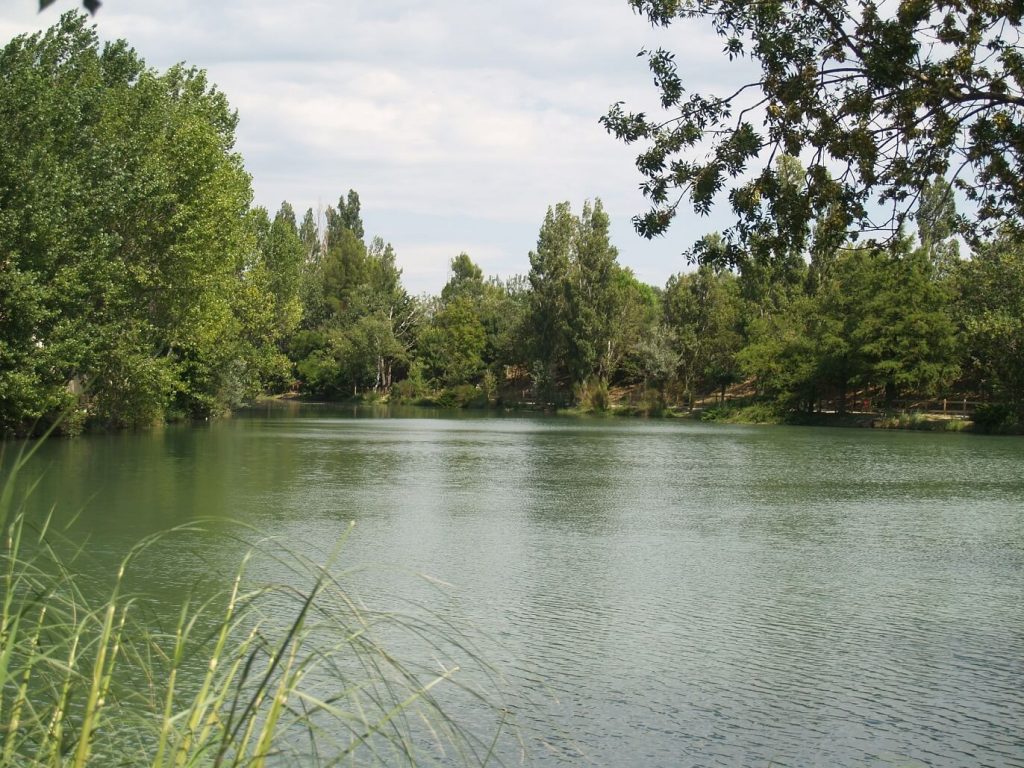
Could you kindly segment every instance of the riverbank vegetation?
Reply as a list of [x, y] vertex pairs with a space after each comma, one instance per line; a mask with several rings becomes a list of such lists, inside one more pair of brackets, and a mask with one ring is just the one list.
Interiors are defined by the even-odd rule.
[[[149, 548], [173, 544], [176, 536], [202, 534], [201, 524], [191, 524], [142, 541], [125, 556], [116, 574], [82, 576], [89, 554], [64, 538], [55, 521], [26, 514], [15, 488], [31, 488], [38, 478], [19, 483], [32, 449], [17, 457], [0, 491], [0, 767], [115, 765], [145, 766], [384, 765], [487, 765], [500, 739], [516, 738], [507, 713], [495, 698], [503, 686], [454, 621], [413, 613], [383, 612], [366, 607], [345, 588], [348, 571], [337, 567], [344, 536], [321, 565], [287, 549], [281, 542], [254, 544], [222, 588], [182, 592], [173, 604], [131, 591], [132, 573]], [[281, 564], [288, 582], [254, 586], [245, 571], [250, 561], [272, 558]], [[452, 711], [473, 712], [474, 731], [452, 718]]]
[[[694, 252], [701, 266], [672, 276], [664, 286], [646, 285], [620, 263], [601, 201], [553, 204], [542, 222], [526, 276], [486, 277], [468, 253], [452, 254], [450, 278], [438, 296], [412, 296], [404, 289], [393, 246], [364, 232], [359, 194], [351, 189], [334, 205], [299, 216], [287, 201], [273, 214], [252, 204], [251, 182], [233, 145], [237, 116], [203, 72], [182, 66], [155, 73], [123, 41], [102, 47], [82, 15], [67, 14], [47, 33], [16, 38], [0, 53], [0, 143], [10, 148], [0, 169], [0, 432], [23, 435], [61, 420], [61, 430], [142, 426], [166, 419], [215, 417], [261, 393], [474, 407], [573, 408], [654, 415], [688, 409], [741, 388], [761, 420], [825, 413], [896, 411], [926, 400], [970, 403], [980, 425], [996, 431], [1016, 428], [1024, 411], [1024, 255], [1015, 235], [999, 229], [964, 253], [951, 186], [940, 180], [924, 185], [915, 220], [885, 244], [860, 244], [824, 236], [789, 246], [782, 217], [743, 250], [715, 234], [703, 237]], [[798, 196], [806, 171], [797, 159], [783, 154], [772, 168], [778, 195]]]

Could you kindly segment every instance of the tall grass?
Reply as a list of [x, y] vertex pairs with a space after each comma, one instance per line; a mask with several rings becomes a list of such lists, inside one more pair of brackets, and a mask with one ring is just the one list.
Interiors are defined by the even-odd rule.
[[576, 385], [574, 389], [574, 397], [578, 409], [583, 412], [602, 413], [607, 412], [611, 406], [608, 382], [593, 375], [585, 381]]
[[[306, 588], [283, 584], [250, 588], [245, 572], [253, 553], [242, 560], [232, 582], [213, 598], [183, 599], [171, 628], [145, 622], [144, 598], [126, 590], [126, 574], [158, 537], [141, 542], [127, 554], [98, 605], [86, 598], [80, 577], [56, 549], [53, 520], [32, 521], [14, 495], [15, 483], [35, 448], [21, 452], [0, 488], [2, 603], [0, 607], [0, 766], [151, 766], [158, 768], [301, 765], [486, 765], [496, 762], [495, 745], [512, 733], [501, 708], [491, 698], [496, 678], [483, 664], [465, 635], [439, 619], [375, 612], [357, 603], [343, 587], [335, 564], [343, 539], [320, 566], [296, 555], [258, 547], [251, 552], [276, 557], [305, 578]], [[402, 663], [379, 639], [398, 635], [415, 638], [433, 660], [428, 664]], [[455, 696], [460, 708], [473, 707], [475, 727], [459, 724], [443, 703]], [[452, 657], [462, 657], [484, 673], [467, 682]]]

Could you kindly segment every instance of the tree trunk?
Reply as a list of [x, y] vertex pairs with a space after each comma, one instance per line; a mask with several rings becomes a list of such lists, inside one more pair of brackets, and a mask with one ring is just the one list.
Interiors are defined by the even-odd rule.
[[885, 385], [884, 395], [885, 401], [885, 408], [887, 411], [892, 409], [897, 396], [897, 386], [895, 382], [891, 380], [888, 380]]

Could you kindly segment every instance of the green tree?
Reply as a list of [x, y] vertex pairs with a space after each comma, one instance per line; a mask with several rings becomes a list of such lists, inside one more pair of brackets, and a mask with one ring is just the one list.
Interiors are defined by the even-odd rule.
[[577, 219], [572, 215], [569, 203], [564, 201], [553, 208], [549, 207], [539, 233], [536, 250], [529, 253], [531, 267], [528, 276], [530, 287], [530, 300], [527, 326], [531, 341], [535, 383], [542, 396], [550, 400], [559, 381], [566, 376], [565, 364], [568, 348], [566, 285], [569, 278], [573, 246], [576, 237]]
[[568, 201], [549, 208], [539, 234], [537, 249], [530, 253], [531, 270], [528, 276], [531, 289], [527, 328], [533, 343], [534, 377], [543, 396], [551, 399], [557, 390], [585, 382], [592, 377], [607, 381], [617, 355], [615, 319], [622, 293], [616, 279], [621, 269], [617, 263], [617, 251], [609, 241], [609, 220], [599, 199], [585, 205], [579, 218], [573, 215]]
[[459, 295], [443, 305], [433, 317], [420, 339], [420, 350], [427, 362], [432, 376], [446, 386], [453, 386], [466, 383], [476, 383], [483, 374], [486, 339], [485, 330], [479, 315], [479, 305], [468, 295]]
[[323, 288], [326, 305], [333, 316], [339, 319], [351, 319], [357, 312], [354, 302], [357, 298], [356, 294], [366, 279], [367, 256], [366, 245], [352, 230], [342, 228], [329, 235], [322, 264]]
[[227, 396], [253, 368], [243, 359], [227, 357], [240, 351], [238, 304], [241, 268], [254, 243], [246, 217], [251, 197], [250, 180], [233, 148], [236, 117], [223, 95], [198, 70], [177, 66], [162, 74], [149, 69], [122, 40], [102, 48], [82, 15], [66, 14], [47, 32], [13, 39], [0, 53], [0, 230], [0, 290], [4, 298], [0, 351], [5, 361], [0, 379], [0, 430], [17, 430], [36, 418], [50, 418], [86, 391], [79, 413], [92, 420], [117, 425], [145, 424], [174, 410], [199, 415], [223, 409]]
[[530, 296], [529, 284], [525, 276], [516, 276], [503, 281], [493, 277], [484, 282], [479, 307], [479, 316], [485, 332], [485, 347], [482, 356], [485, 364], [491, 371], [497, 381], [504, 381], [508, 372], [528, 368], [530, 343], [526, 327]]
[[931, 266], [923, 254], [912, 252], [907, 238], [901, 238], [891, 251], [855, 251], [850, 258], [864, 260], [868, 273], [862, 318], [854, 330], [853, 340], [868, 364], [867, 380], [883, 386], [887, 404], [905, 392], [932, 395], [957, 375], [954, 328], [948, 312], [948, 295], [944, 289], [931, 278]]
[[942, 179], [924, 185], [921, 191], [919, 204], [915, 215], [920, 245], [932, 267], [933, 275], [938, 279], [946, 279], [953, 273], [959, 260], [959, 244], [955, 237], [957, 229], [957, 215], [953, 187]]
[[299, 229], [299, 237], [303, 245], [304, 255], [300, 271], [299, 296], [301, 306], [302, 328], [311, 329], [320, 326], [327, 318], [329, 313], [325, 293], [325, 280], [323, 266], [323, 249], [322, 234], [312, 208], [308, 208]]
[[639, 281], [629, 269], [616, 266], [613, 275], [613, 297], [609, 307], [612, 334], [607, 363], [610, 378], [620, 383], [633, 384], [652, 378], [651, 363], [644, 356], [654, 348], [648, 343], [658, 331], [662, 313], [661, 297], [656, 289]]
[[1005, 404], [1019, 417], [1024, 416], [1024, 251], [1016, 237], [1004, 237], [977, 249], [970, 260], [959, 262], [955, 276], [956, 292], [955, 309], [963, 340], [964, 371], [968, 385], [999, 403]]
[[599, 199], [592, 204], [586, 202], [574, 228], [575, 240], [570, 252], [570, 271], [564, 285], [568, 355], [567, 360], [568, 372], [573, 383], [582, 383], [593, 377], [606, 381], [610, 375], [614, 358], [615, 324], [617, 305], [621, 295], [616, 289], [616, 275], [620, 268], [617, 262], [617, 250], [611, 245], [609, 237], [609, 219]]
[[760, 394], [773, 400], [785, 410], [812, 411], [821, 393], [818, 372], [819, 358], [812, 331], [814, 327], [814, 303], [811, 297], [799, 296], [780, 312], [755, 319], [748, 328], [748, 343], [736, 354], [741, 371], [755, 380]]
[[[637, 162], [652, 209], [635, 220], [638, 232], [649, 237], [665, 232], [683, 201], [705, 214], [726, 191], [737, 224], [726, 230], [727, 256], [736, 257], [755, 239], [781, 232], [792, 251], [804, 252], [813, 221], [830, 218], [860, 234], [893, 236], [912, 208], [925, 179], [947, 178], [974, 203], [983, 232], [1004, 222], [1019, 227], [1024, 206], [1024, 62], [1018, 44], [1022, 10], [1018, 3], [975, 0], [901, 0], [891, 6], [868, 0], [772, 0], [754, 3], [738, 0], [628, 0], [651, 24], [667, 26], [680, 19], [706, 22], [721, 39], [728, 59], [754, 62], [760, 71], [751, 79], [730, 85], [724, 95], [693, 93], [668, 49], [646, 52], [666, 114], [627, 113], [620, 102], [602, 120], [609, 131], [626, 142], [645, 144]], [[797, 195], [786, 190], [778, 170], [761, 159], [784, 154], [805, 158], [809, 163]]]
[[911, 250], [908, 239], [902, 238], [892, 249], [852, 248], [837, 253], [824, 276], [815, 281], [815, 293], [796, 298], [783, 312], [753, 322], [749, 331], [749, 342], [739, 355], [744, 372], [756, 378], [763, 393], [773, 397], [786, 408], [813, 411], [819, 399], [834, 394], [839, 398], [838, 410], [845, 410], [848, 391], [853, 386], [882, 391], [888, 405], [902, 394], [934, 395], [957, 375], [954, 327], [947, 309], [948, 298], [942, 286], [931, 278], [931, 266], [922, 250]]
[[663, 300], [665, 324], [673, 331], [679, 364], [678, 375], [684, 390], [690, 396], [711, 390], [718, 390], [724, 395], [724, 389], [738, 378], [737, 355], [744, 341], [742, 333], [742, 306], [738, 279], [730, 272], [717, 269], [705, 263], [696, 272], [672, 276], [667, 283]]
[[326, 230], [321, 241], [312, 211], [307, 212], [302, 226], [295, 235], [299, 253], [305, 254], [298, 287], [307, 316], [303, 331], [295, 335], [289, 350], [305, 389], [317, 395], [329, 397], [356, 395], [369, 390], [379, 393], [390, 389], [397, 375], [401, 376], [408, 367], [421, 313], [419, 303], [405, 292], [393, 247], [377, 236], [367, 245], [364, 241], [358, 193], [351, 190], [339, 199], [337, 210], [328, 206], [326, 213]]
[[285, 341], [299, 325], [302, 315], [300, 292], [302, 266], [305, 259], [306, 247], [300, 238], [293, 207], [285, 200], [275, 216], [264, 245], [263, 257], [269, 276], [269, 290], [274, 297], [275, 309], [275, 320], [280, 338]]
[[367, 270], [369, 266], [358, 194], [353, 190], [349, 190], [347, 197], [341, 195], [336, 209], [328, 206], [326, 210], [326, 228], [322, 250], [321, 268], [325, 303], [329, 310], [335, 317], [353, 319], [358, 313], [358, 307], [352, 303], [358, 300], [357, 294], [368, 279]]
[[482, 269], [472, 261], [468, 254], [462, 252], [452, 260], [450, 266], [451, 276], [441, 291], [441, 301], [447, 303], [460, 296], [467, 296], [472, 299], [478, 301], [482, 298], [484, 291], [484, 281]]
[[376, 317], [388, 330], [390, 342], [380, 345], [380, 355], [377, 361], [378, 376], [374, 385], [375, 390], [389, 390], [392, 384], [396, 366], [405, 366], [408, 362], [410, 351], [415, 342], [417, 327], [421, 317], [421, 306], [407, 292], [401, 282], [401, 271], [396, 264], [396, 255], [390, 243], [385, 243], [380, 237], [374, 237], [367, 251], [366, 281], [360, 288], [358, 307], [361, 315]]

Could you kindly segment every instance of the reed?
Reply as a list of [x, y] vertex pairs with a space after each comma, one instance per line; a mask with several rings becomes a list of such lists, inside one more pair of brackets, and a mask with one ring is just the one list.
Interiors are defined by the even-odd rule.
[[[276, 546], [255, 545], [242, 560], [231, 583], [211, 599], [182, 599], [174, 626], [169, 631], [146, 623], [145, 598], [126, 589], [126, 576], [141, 554], [162, 537], [147, 539], [128, 552], [99, 605], [87, 599], [73, 565], [56, 551], [53, 518], [33, 522], [14, 496], [15, 480], [35, 449], [31, 446], [18, 456], [0, 487], [2, 597], [0, 601], [0, 766], [152, 766], [156, 768], [303, 765], [487, 765], [500, 762], [494, 753], [499, 740], [516, 737], [497, 698], [501, 679], [481, 659], [468, 635], [438, 616], [373, 611], [351, 597], [336, 562], [345, 536], [321, 565]], [[251, 586], [246, 570], [254, 556], [276, 557], [300, 578], [285, 584]], [[414, 638], [431, 662], [402, 662], [381, 640], [399, 635]], [[461, 712], [472, 707], [472, 728], [451, 715], [447, 703], [454, 695]], [[467, 676], [453, 658], [465, 659], [474, 671]]]

